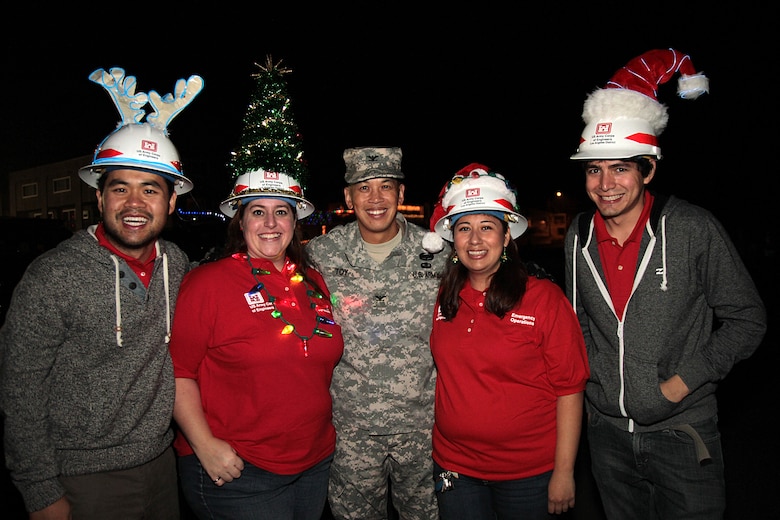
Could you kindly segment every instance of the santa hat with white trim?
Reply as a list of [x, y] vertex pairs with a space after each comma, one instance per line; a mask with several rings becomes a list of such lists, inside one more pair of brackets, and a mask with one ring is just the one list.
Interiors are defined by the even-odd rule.
[[689, 56], [671, 48], [649, 51], [633, 59], [616, 72], [604, 88], [595, 90], [585, 100], [582, 116], [586, 126], [581, 135], [578, 151], [570, 158], [574, 160], [621, 159], [645, 155], [661, 159], [661, 153], [657, 138], [664, 130], [668, 121], [667, 107], [657, 100], [658, 87], [671, 79], [676, 73], [680, 73], [677, 92], [682, 99], [694, 99], [709, 91], [709, 79], [702, 73], [696, 71]]
[[441, 251], [444, 245], [442, 240], [453, 241], [453, 226], [458, 219], [467, 214], [474, 213], [491, 215], [507, 223], [512, 238], [517, 239], [528, 229], [527, 219], [519, 213], [517, 202], [517, 193], [514, 187], [502, 174], [492, 171], [488, 167], [478, 163], [471, 163], [460, 170], [442, 187], [430, 221], [430, 232], [423, 237], [423, 248], [432, 253]]

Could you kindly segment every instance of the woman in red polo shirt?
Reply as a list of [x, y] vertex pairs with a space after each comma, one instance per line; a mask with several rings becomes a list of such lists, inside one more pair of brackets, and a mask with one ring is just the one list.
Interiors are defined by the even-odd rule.
[[503, 176], [479, 164], [470, 164], [445, 185], [431, 221], [434, 232], [453, 243], [453, 252], [440, 286], [430, 343], [437, 371], [433, 444], [434, 476], [441, 519], [538, 519], [565, 512], [575, 504], [574, 468], [581, 430], [584, 388], [590, 373], [580, 324], [561, 288], [549, 279], [530, 276], [514, 242], [527, 228], [527, 220], [517, 212], [515, 191]]
[[188, 504], [198, 518], [320, 520], [326, 504], [329, 472], [337, 437], [332, 422], [332, 401], [329, 391], [333, 370], [344, 350], [341, 328], [334, 323], [329, 295], [322, 277], [311, 265], [300, 238], [297, 221], [310, 215], [314, 208], [304, 197], [298, 182], [287, 174], [258, 169], [238, 176], [232, 194], [219, 207], [231, 218], [224, 257], [191, 270], [182, 282], [176, 305], [170, 349], [176, 381], [174, 417], [180, 431], [175, 440], [181, 486]]

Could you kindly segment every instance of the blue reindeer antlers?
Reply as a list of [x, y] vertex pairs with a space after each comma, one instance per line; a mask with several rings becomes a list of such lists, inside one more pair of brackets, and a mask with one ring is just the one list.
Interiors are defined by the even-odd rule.
[[[121, 117], [119, 124], [96, 148], [92, 163], [79, 169], [79, 177], [89, 185], [101, 190], [100, 180], [103, 174], [113, 168], [123, 168], [140, 169], [161, 175], [173, 183], [173, 188], [179, 196], [193, 189], [193, 182], [184, 175], [183, 166], [176, 148], [170, 140], [168, 125], [202, 90], [204, 83], [200, 76], [194, 75], [187, 80], [181, 79], [176, 82], [174, 93], [161, 95], [154, 91], [147, 92], [136, 92], [136, 78], [125, 74], [124, 68], [115, 67], [107, 71], [98, 68], [89, 75], [89, 79], [101, 86], [108, 92]], [[145, 106], [151, 104], [151, 112], [147, 113]]]
[[[136, 93], [136, 78], [132, 76], [127, 76], [124, 69], [115, 66], [107, 72], [103, 69], [97, 69], [90, 74], [89, 79], [94, 82], [104, 87], [111, 97], [121, 117], [120, 126], [132, 123], [141, 123], [145, 115], [146, 122], [160, 131], [166, 132], [169, 124], [202, 90], [204, 83], [202, 77], [193, 74], [188, 80], [180, 79], [176, 82], [173, 94], [160, 95], [155, 91]], [[147, 114], [143, 107], [149, 102], [154, 112]]]
[[166, 128], [169, 124], [199, 93], [203, 87], [203, 80], [200, 76], [192, 75], [187, 81], [180, 79], [176, 82], [174, 94], [168, 94], [161, 96], [155, 91], [149, 91], [149, 101], [155, 111], [147, 116], [147, 122], [159, 128]]

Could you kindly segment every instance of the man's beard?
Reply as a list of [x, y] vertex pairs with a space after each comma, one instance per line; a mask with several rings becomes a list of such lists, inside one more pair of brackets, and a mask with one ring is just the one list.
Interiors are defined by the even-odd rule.
[[119, 249], [126, 249], [130, 250], [137, 249], [142, 249], [155, 242], [159, 234], [153, 225], [154, 221], [151, 216], [146, 215], [147, 221], [142, 232], [128, 232], [122, 229], [122, 216], [117, 217], [120, 220], [110, 220], [104, 219], [104, 229], [106, 237]]

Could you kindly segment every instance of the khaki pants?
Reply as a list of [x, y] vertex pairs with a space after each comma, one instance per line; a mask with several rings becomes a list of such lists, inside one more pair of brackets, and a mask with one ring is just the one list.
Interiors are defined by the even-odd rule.
[[163, 454], [148, 463], [130, 469], [59, 478], [66, 491], [66, 497], [71, 503], [73, 520], [179, 520], [179, 496], [175, 457], [172, 447], [168, 448]]

